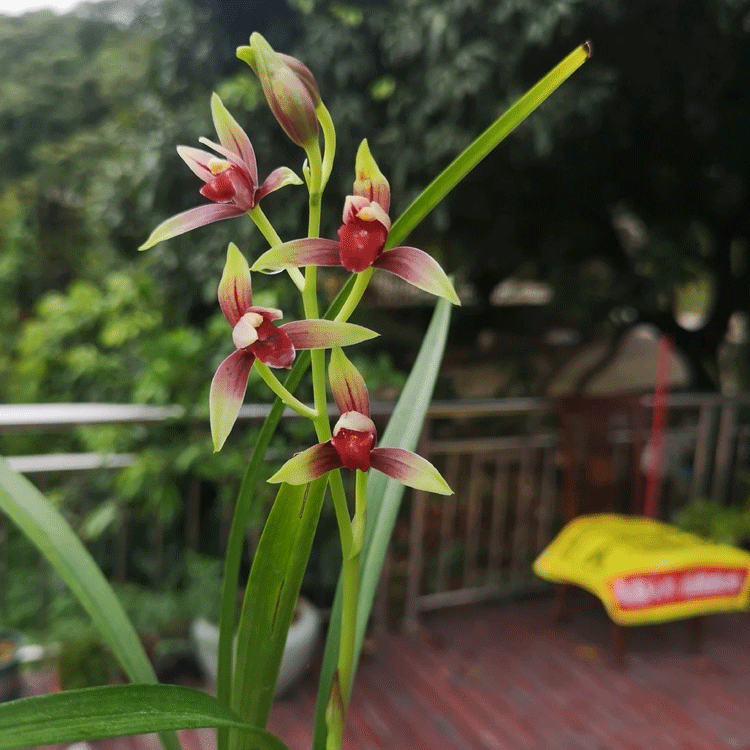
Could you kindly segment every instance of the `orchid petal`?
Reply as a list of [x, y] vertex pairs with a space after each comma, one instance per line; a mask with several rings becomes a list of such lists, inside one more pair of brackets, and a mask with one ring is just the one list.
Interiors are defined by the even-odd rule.
[[163, 241], [187, 232], [199, 227], [222, 220], [239, 216], [245, 213], [245, 210], [233, 204], [226, 203], [222, 204], [211, 203], [206, 205], [202, 205], [169, 218], [156, 227], [148, 238], [137, 250], [145, 250]]
[[371, 201], [363, 196], [351, 195], [346, 197], [344, 207], [342, 213], [342, 219], [343, 223], [351, 223], [358, 215], [360, 210], [370, 205]]
[[410, 487], [432, 493], [450, 496], [453, 492], [438, 471], [429, 461], [410, 451], [398, 448], [385, 448], [379, 447], [372, 450], [370, 454], [370, 463], [371, 467]]
[[450, 280], [438, 263], [426, 253], [416, 248], [410, 247], [397, 247], [382, 253], [376, 258], [372, 265], [376, 268], [382, 269], [402, 278], [411, 284], [427, 292], [444, 298], [456, 305], [461, 304]]
[[218, 95], [214, 93], [211, 99], [211, 111], [215, 128], [222, 146], [232, 151], [240, 156], [248, 171], [254, 186], [257, 186], [258, 181], [257, 164], [254, 150], [249, 138], [244, 130], [236, 121], [226, 108]]
[[357, 412], [368, 417], [370, 416], [370, 405], [368, 391], [363, 377], [350, 361], [344, 354], [341, 348], [337, 346], [332, 349], [329, 367], [329, 380], [332, 394], [340, 413]]
[[252, 304], [252, 296], [250, 270], [246, 259], [234, 243], [229, 243], [226, 262], [218, 289], [218, 298], [220, 306], [229, 324], [234, 328], [245, 313], [249, 312]]
[[209, 152], [191, 147], [185, 146], [177, 146], [177, 152], [193, 173], [206, 183], [215, 177], [209, 166], [210, 162], [216, 159], [215, 155]]
[[357, 218], [367, 221], [376, 221], [383, 225], [387, 231], [390, 231], [391, 225], [391, 221], [388, 215], [379, 204], [375, 202], [371, 202], [370, 204], [360, 209], [357, 213]]
[[360, 343], [380, 335], [364, 327], [349, 323], [317, 319], [295, 321], [279, 326], [289, 337], [296, 349], [309, 349], [330, 348], [334, 346], [347, 346]]
[[261, 255], [254, 264], [251, 270], [261, 272], [278, 271], [290, 268], [310, 265], [317, 266], [340, 266], [339, 243], [331, 240], [320, 238], [306, 238], [292, 241], [275, 246]]
[[356, 196], [362, 196], [380, 205], [387, 215], [390, 202], [390, 185], [378, 167], [371, 153], [366, 139], [361, 143], [357, 152], [355, 163], [355, 179], [352, 192]]
[[337, 452], [329, 441], [324, 443], [315, 445], [308, 449], [295, 455], [290, 459], [269, 479], [269, 483], [277, 483], [284, 482], [294, 485], [301, 485], [313, 480], [336, 468], [342, 468], [343, 464]]
[[259, 188], [256, 195], [256, 202], [266, 195], [279, 189], [287, 185], [299, 185], [303, 184], [303, 180], [297, 176], [295, 172], [287, 167], [279, 167], [268, 175], [266, 179]]
[[[199, 142], [211, 148], [226, 158], [231, 163], [236, 166], [244, 172], [248, 172], [248, 167], [247, 166], [242, 158], [236, 153], [205, 137], [199, 137]], [[248, 173], [248, 178], [252, 176]], [[252, 183], [255, 185], [257, 181]]]
[[209, 401], [211, 430], [215, 451], [220, 450], [229, 434], [235, 422], [244, 399], [249, 373], [255, 358], [253, 354], [246, 350], [236, 350], [219, 365], [211, 384]]
[[257, 313], [266, 319], [271, 321], [283, 318], [283, 312], [276, 308], [271, 308], [256, 306], [252, 306], [247, 309], [247, 312], [253, 312]]

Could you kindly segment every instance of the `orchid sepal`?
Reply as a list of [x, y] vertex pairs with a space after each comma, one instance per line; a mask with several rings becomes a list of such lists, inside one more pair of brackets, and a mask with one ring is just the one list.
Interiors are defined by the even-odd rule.
[[274, 483], [285, 482], [292, 485], [301, 485], [313, 480], [336, 468], [342, 468], [343, 464], [337, 452], [329, 441], [313, 446], [295, 455], [284, 464], [267, 482]]
[[230, 325], [234, 327], [242, 317], [252, 307], [252, 300], [251, 277], [248, 262], [234, 242], [228, 244], [227, 258], [218, 289], [218, 299], [221, 309]]
[[451, 495], [453, 492], [436, 468], [428, 461], [422, 457], [410, 451], [399, 448], [377, 447], [370, 452], [370, 463], [371, 467], [412, 488], [436, 494]]
[[264, 253], [256, 260], [251, 269], [253, 271], [266, 273], [307, 266], [340, 266], [339, 251], [339, 242], [322, 238], [304, 238], [277, 245]]
[[210, 181], [214, 176], [209, 165], [216, 159], [216, 155], [207, 151], [188, 146], [178, 145], [176, 148], [178, 154], [195, 175], [205, 182]]
[[307, 319], [287, 323], [278, 327], [288, 336], [296, 349], [315, 349], [348, 346], [360, 343], [378, 336], [376, 332], [359, 325], [322, 319]]
[[258, 185], [257, 163], [254, 150], [249, 138], [244, 130], [225, 107], [218, 94], [213, 93], [211, 99], [211, 112], [214, 126], [222, 146], [232, 152], [239, 155], [247, 168], [254, 184]]
[[244, 350], [237, 350], [228, 356], [219, 366], [211, 383], [209, 399], [210, 424], [213, 443], [215, 452], [220, 450], [233, 427], [245, 396], [249, 374], [256, 357], [251, 352]]
[[236, 217], [244, 214], [245, 210], [231, 203], [210, 203], [193, 208], [169, 218], [157, 226], [142, 245], [137, 249], [141, 251], [146, 250], [163, 241], [185, 233], [194, 229], [222, 220]]
[[341, 414], [348, 412], [357, 412], [367, 417], [370, 417], [370, 404], [368, 391], [363, 377], [346, 356], [340, 347], [333, 347], [331, 354], [329, 368], [329, 382], [333, 398]]
[[355, 161], [355, 180], [353, 186], [353, 195], [361, 196], [380, 205], [387, 216], [390, 203], [390, 184], [378, 167], [369, 149], [368, 141], [364, 139], [358, 149]]
[[449, 278], [434, 258], [418, 248], [402, 246], [382, 252], [372, 263], [373, 267], [389, 272], [403, 279], [414, 286], [429, 293], [446, 299], [456, 306], [461, 303]]

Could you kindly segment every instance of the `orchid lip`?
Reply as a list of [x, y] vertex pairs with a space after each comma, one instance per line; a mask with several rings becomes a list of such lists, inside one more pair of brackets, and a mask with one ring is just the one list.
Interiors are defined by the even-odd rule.
[[358, 412], [352, 411], [343, 413], [333, 429], [333, 436], [336, 437], [341, 429], [345, 429], [357, 432], [366, 432], [376, 434], [376, 428], [372, 420], [368, 417]]
[[232, 331], [232, 338], [235, 345], [238, 349], [246, 348], [254, 343], [258, 340], [258, 333], [257, 328], [263, 321], [263, 317], [257, 313], [253, 312], [249, 312], [244, 314], [234, 327]]

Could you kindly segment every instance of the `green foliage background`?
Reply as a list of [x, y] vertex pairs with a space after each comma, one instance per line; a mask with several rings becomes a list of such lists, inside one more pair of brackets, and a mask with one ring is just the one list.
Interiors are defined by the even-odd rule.
[[[93, 495], [125, 505], [146, 524], [156, 510], [166, 524], [180, 520], [188, 476], [200, 476], [209, 502], [230, 503], [236, 488], [229, 482], [253, 441], [253, 429], [235, 430], [234, 450], [212, 455], [207, 432], [191, 417], [206, 417], [209, 379], [231, 345], [215, 297], [227, 242], [233, 240], [252, 258], [264, 245], [249, 221], [228, 221], [179, 237], [139, 255], [135, 249], [159, 220], [201, 202], [195, 177], [183, 165], [173, 147], [213, 135], [208, 100], [215, 89], [253, 138], [262, 177], [281, 163], [300, 170], [301, 154], [284, 138], [265, 107], [257, 84], [233, 52], [256, 29], [277, 47], [300, 56], [314, 72], [337, 127], [340, 145], [324, 209], [323, 235], [334, 236], [359, 140], [366, 137], [392, 188], [396, 216], [434, 175], [537, 78], [582, 40], [592, 38], [595, 58], [447, 200], [409, 242], [427, 249], [474, 291], [474, 301], [457, 314], [450, 342], [470, 350], [483, 328], [519, 331], [534, 343], [552, 325], [572, 325], [589, 338], [620, 335], [635, 322], [650, 322], [673, 336], [700, 388], [718, 389], [720, 361], [733, 358], [746, 386], [746, 357], [722, 348], [730, 316], [750, 309], [750, 93], [745, 80], [750, 58], [750, 4], [745, 0], [712, 0], [674, 5], [643, 0], [397, 0], [346, 3], [335, 0], [260, 1], [108, 0], [59, 16], [46, 11], [0, 20], [0, 338], [0, 399], [7, 403], [101, 401], [183, 405], [189, 418], [147, 434], [141, 428], [81, 429], [62, 435], [0, 435], [0, 453], [13, 454], [55, 450], [139, 451], [138, 463], [114, 476], [93, 479]], [[491, 289], [507, 276], [549, 282], [555, 294], [550, 306], [518, 316], [489, 304]], [[267, 198], [264, 208], [283, 238], [297, 235], [304, 216], [305, 192], [288, 188]], [[687, 283], [709, 286], [712, 302], [703, 328], [688, 332], [676, 324], [673, 311]], [[267, 276], [255, 289], [257, 304], [285, 308], [285, 280]], [[403, 382], [382, 352], [367, 365], [373, 386]], [[267, 401], [267, 393], [251, 378], [248, 401]], [[279, 446], [306, 440], [291, 427], [279, 437]], [[75, 494], [69, 485], [57, 484], [62, 503]]]

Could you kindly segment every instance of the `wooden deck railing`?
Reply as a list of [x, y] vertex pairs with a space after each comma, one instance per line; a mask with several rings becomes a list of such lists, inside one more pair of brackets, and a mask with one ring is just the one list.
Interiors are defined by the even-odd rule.
[[[416, 492], [407, 495], [389, 556], [378, 613], [382, 619], [392, 597], [403, 599], [405, 623], [414, 623], [423, 611], [526, 592], [542, 585], [531, 573], [530, 564], [559, 528], [555, 424], [549, 399], [523, 399], [435, 402], [429, 410], [419, 450], [443, 471], [455, 494], [447, 498]], [[735, 481], [738, 468], [748, 465], [750, 453], [750, 393], [730, 396], [685, 393], [671, 395], [665, 437], [665, 468], [662, 485], [662, 517], [669, 517], [679, 506], [698, 496], [722, 503], [742, 490]], [[47, 432], [97, 424], [147, 424], [182, 418], [180, 407], [150, 407], [131, 405], [75, 404], [0, 406], [0, 432], [19, 431]], [[135, 454], [66, 453], [7, 457], [12, 466], [44, 486], [45, 476], [57, 473], [117, 469], [135, 461]], [[185, 548], [196, 549], [201, 534], [200, 481], [196, 478], [188, 489], [182, 536]], [[130, 538], [127, 509], [123, 509], [114, 541], [114, 578], [125, 579]], [[9, 564], [6, 546], [7, 520], [0, 516], [0, 608]], [[241, 420], [260, 421], [268, 411], [267, 406], [247, 405], [240, 414]], [[154, 551], [159, 556], [165, 530], [157, 522], [152, 529]], [[391, 404], [375, 403], [372, 410], [376, 422], [390, 414]], [[630, 436], [625, 432], [611, 436], [625, 456]], [[152, 574], [157, 584], [165, 562], [156, 560]], [[647, 424], [651, 398], [642, 399]], [[257, 538], [257, 531], [249, 530], [249, 543]]]

